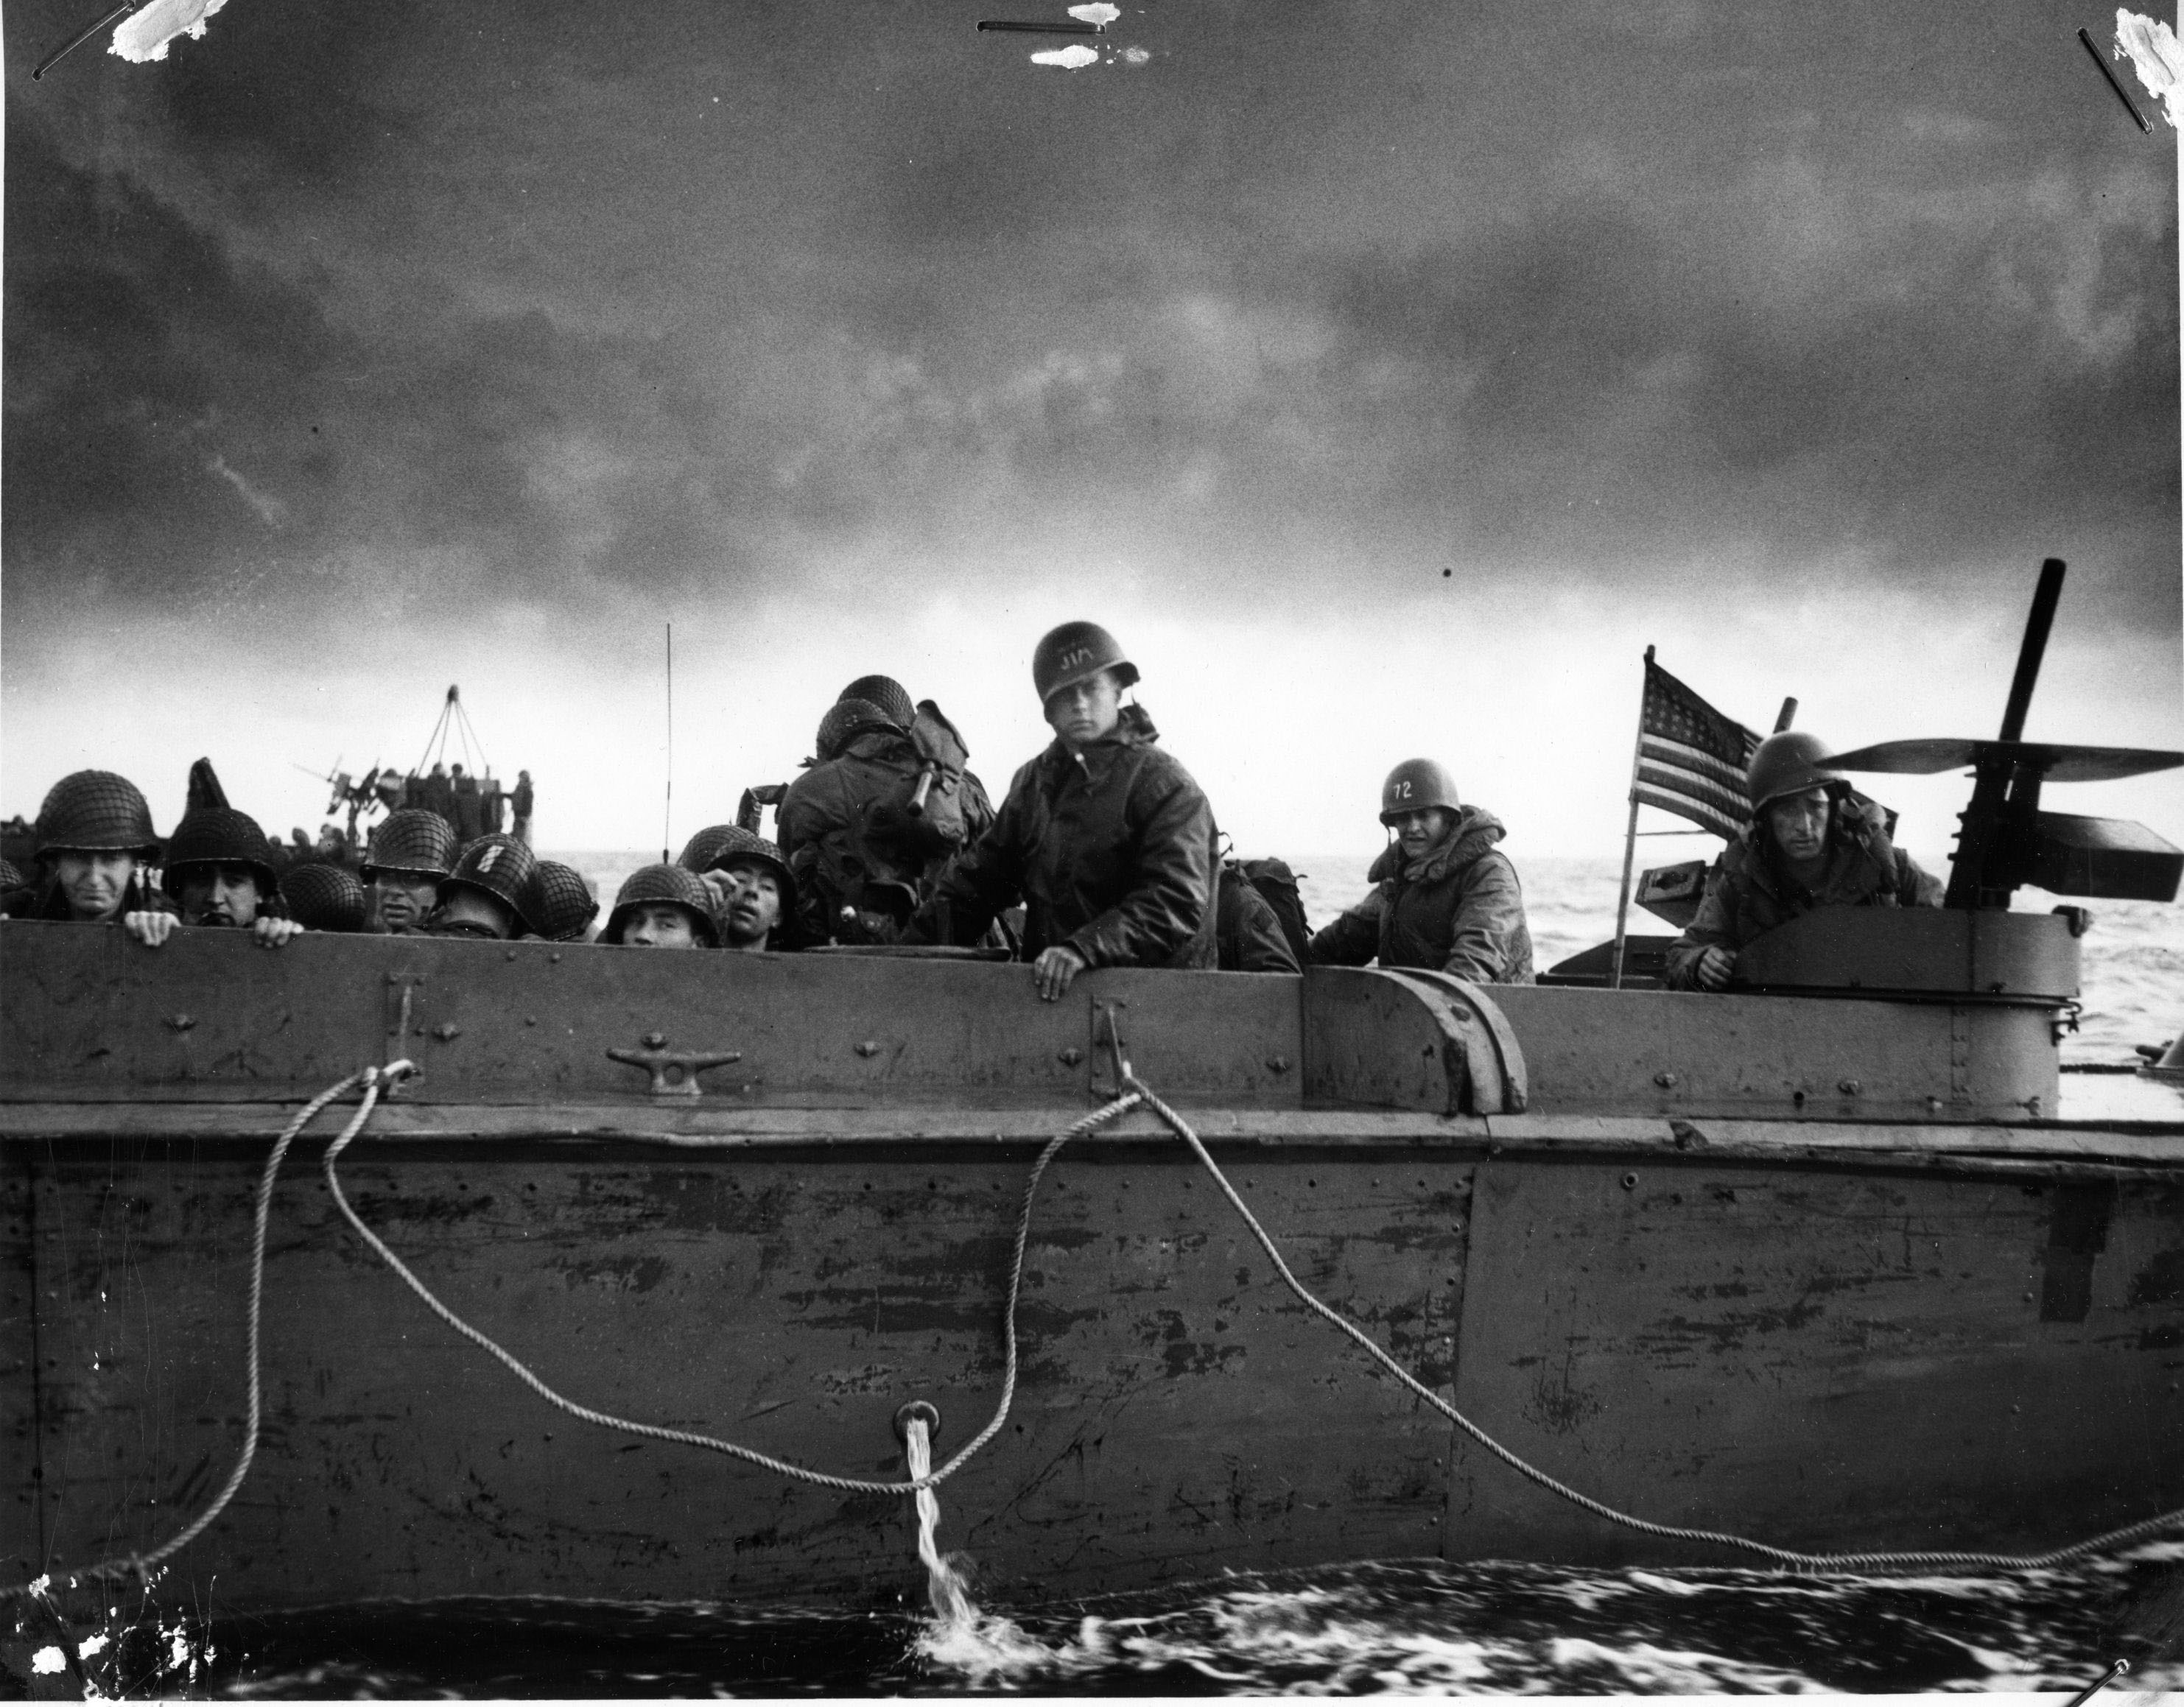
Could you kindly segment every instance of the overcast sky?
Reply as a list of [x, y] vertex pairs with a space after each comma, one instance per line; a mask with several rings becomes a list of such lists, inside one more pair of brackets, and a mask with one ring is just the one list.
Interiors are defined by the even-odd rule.
[[[995, 795], [1045, 737], [1028, 681], [1030, 644], [1052, 622], [1089, 615], [1115, 627], [1145, 673], [1140, 695], [1246, 853], [1369, 849], [1381, 772], [1413, 751], [1436, 754], [1511, 825], [1513, 852], [1616, 852], [1644, 646], [1728, 713], [1765, 727], [1785, 693], [1838, 747], [1897, 736], [1992, 733], [2039, 559], [2072, 564], [2031, 734], [2181, 747], [2176, 136], [2131, 125], [2054, 4], [1925, 6], [1178, 0], [1129, 7], [1084, 71], [1032, 65], [1039, 39], [975, 32], [980, 17], [1061, 18], [1056, 0], [458, 5], [235, 0], [163, 64], [127, 64], [92, 43], [35, 85], [28, 67], [85, 20], [82, 0], [8, 6], [0, 810], [29, 813], [62, 771], [95, 764], [134, 776], [166, 828], [200, 753], [270, 831], [317, 822], [325, 796], [292, 765], [414, 761], [454, 681], [498, 771], [532, 770], [546, 846], [641, 847], [661, 839], [664, 624], [676, 625], [675, 843], [755, 781], [788, 777], [843, 682], [886, 670], [954, 715]], [[2184, 784], [2160, 781], [2054, 792], [2059, 809], [2120, 811], [2184, 842]], [[1914, 848], [1943, 851], [1962, 784], [1888, 784]]]

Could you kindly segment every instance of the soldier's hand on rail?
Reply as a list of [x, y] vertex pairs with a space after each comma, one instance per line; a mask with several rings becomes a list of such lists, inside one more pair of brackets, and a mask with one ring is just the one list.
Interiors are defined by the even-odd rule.
[[173, 914], [155, 910], [129, 912], [123, 920], [125, 928], [134, 939], [150, 948], [160, 947], [181, 925], [180, 920]]
[[260, 916], [254, 922], [253, 928], [254, 938], [259, 946], [276, 949], [303, 932], [307, 928], [294, 920]]
[[1033, 965], [1035, 987], [1041, 1000], [1056, 1001], [1065, 993], [1077, 974], [1088, 964], [1083, 956], [1067, 946], [1056, 946], [1045, 950]]
[[1703, 953], [1695, 970], [1695, 981], [1702, 991], [1718, 992], [1727, 987], [1735, 963], [1735, 957], [1730, 951], [1718, 947], [1708, 947]]

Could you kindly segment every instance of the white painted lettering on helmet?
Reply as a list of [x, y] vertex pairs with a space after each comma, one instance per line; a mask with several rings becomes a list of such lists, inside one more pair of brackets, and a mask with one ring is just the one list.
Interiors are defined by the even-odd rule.
[[1064, 653], [1061, 660], [1061, 667], [1065, 670], [1075, 668], [1080, 664], [1090, 660], [1094, 655], [1090, 648], [1073, 648]]
[[490, 872], [504, 850], [500, 844], [496, 843], [485, 850], [479, 861], [476, 870], [482, 875]]

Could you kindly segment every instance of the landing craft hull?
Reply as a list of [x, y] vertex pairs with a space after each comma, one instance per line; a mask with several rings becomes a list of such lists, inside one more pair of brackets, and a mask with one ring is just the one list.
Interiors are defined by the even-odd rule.
[[[2019, 1005], [1495, 991], [1508, 1039], [1431, 981], [1357, 972], [1290, 979], [1108, 973], [1043, 1009], [1021, 968], [727, 958], [309, 938], [277, 954], [198, 937], [148, 954], [103, 931], [0, 928], [5, 1294], [0, 1413], [17, 1471], [0, 1549], [21, 1576], [156, 1545], [222, 1482], [241, 1437], [251, 1207], [267, 1143], [304, 1098], [368, 1061], [406, 1054], [426, 1066], [340, 1162], [358, 1211], [448, 1303], [575, 1399], [854, 1476], [900, 1476], [893, 1414], [913, 1398], [939, 1408], [943, 1455], [983, 1426], [1001, 1387], [1000, 1313], [1022, 1183], [1041, 1143], [1103, 1098], [1095, 1034], [1113, 1011], [1140, 1073], [1184, 1108], [1303, 1282], [1513, 1450], [1596, 1498], [1659, 1521], [1727, 1529], [1802, 1549], [2048, 1548], [2184, 1504], [2184, 1125], [2094, 1127], [2027, 1118], [2055, 1083], [2044, 1009]], [[1250, 1233], [1182, 1146], [1140, 1112], [1066, 1150], [1041, 1192], [1024, 1266], [1021, 1382], [1009, 1424], [941, 1493], [942, 1535], [1004, 1593], [1095, 1592], [1222, 1571], [1418, 1554], [1586, 1563], [1737, 1563], [1734, 1555], [1618, 1529], [1520, 1480], [1389, 1379], [1282, 1287]], [[264, 1442], [237, 1500], [173, 1568], [229, 1607], [477, 1593], [654, 1599], [864, 1594], [915, 1582], [907, 1500], [810, 1487], [708, 1453], [616, 1435], [556, 1411], [428, 1314], [337, 1215], [319, 1170], [332, 1109], [294, 1152], [274, 1201], [265, 1274]], [[659, 1031], [672, 1047], [730, 1053], [698, 1098], [649, 1093], [646, 1071], [606, 1058]], [[1846, 1118], [1853, 1096], [1891, 1117]]]

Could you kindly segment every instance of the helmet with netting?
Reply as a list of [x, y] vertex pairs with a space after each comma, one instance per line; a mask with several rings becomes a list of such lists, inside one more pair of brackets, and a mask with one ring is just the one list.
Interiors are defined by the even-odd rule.
[[538, 934], [555, 942], [580, 942], [599, 910], [599, 904], [584, 877], [571, 867], [558, 861], [539, 860], [536, 870], [541, 916], [538, 922]]
[[712, 892], [699, 876], [679, 865], [656, 864], [639, 868], [621, 884], [599, 942], [619, 945], [631, 918], [641, 907], [671, 904], [685, 909], [692, 916], [694, 931], [708, 948], [718, 945], [718, 931]]
[[540, 898], [536, 876], [537, 859], [528, 847], [509, 834], [496, 832], [479, 838], [462, 847], [448, 876], [438, 885], [439, 898], [444, 902], [452, 888], [468, 886], [493, 897], [511, 909], [521, 932], [537, 934]]
[[115, 773], [87, 769], [70, 774], [53, 784], [42, 805], [36, 824], [36, 851], [41, 856], [52, 852], [130, 852], [148, 859], [157, 858], [159, 844], [145, 798], [133, 783]]
[[822, 762], [838, 758], [855, 737], [873, 731], [901, 734], [908, 726], [897, 726], [882, 708], [868, 701], [855, 699], [839, 700], [822, 716], [815, 739], [815, 753]]
[[256, 877], [261, 897], [276, 893], [278, 873], [270, 861], [269, 843], [261, 827], [248, 815], [231, 808], [206, 807], [185, 812], [168, 839], [163, 862], [163, 885], [170, 895], [177, 894], [181, 875], [194, 866], [237, 864], [248, 867]]
[[444, 877], [451, 871], [458, 846], [455, 833], [445, 817], [435, 811], [406, 807], [394, 811], [370, 833], [367, 858], [360, 867], [362, 877], [368, 882], [379, 869]]
[[890, 676], [874, 675], [859, 678], [846, 687], [838, 697], [838, 702], [861, 701], [878, 708], [892, 723], [906, 731], [916, 720], [916, 707], [907, 691]]
[[701, 873], [711, 868], [716, 852], [735, 837], [749, 833], [733, 823], [707, 826], [694, 833], [688, 841], [674, 863], [694, 873]]
[[703, 870], [719, 870], [739, 860], [754, 860], [768, 867], [775, 875], [780, 892], [782, 917], [784, 922], [794, 914], [797, 898], [796, 881], [777, 844], [738, 826], [727, 826]]
[[315, 861], [294, 865], [281, 876], [277, 889], [290, 917], [309, 930], [354, 934], [365, 931], [367, 915], [366, 895], [359, 881], [343, 866]]

